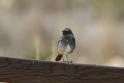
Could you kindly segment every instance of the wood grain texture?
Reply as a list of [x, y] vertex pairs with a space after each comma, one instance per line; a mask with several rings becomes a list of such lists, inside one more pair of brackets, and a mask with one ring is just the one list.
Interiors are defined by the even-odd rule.
[[78, 64], [72, 64], [58, 63], [54, 62], [40, 61], [28, 60], [16, 59], [10, 58], [0, 57], [0, 81], [2, 81], [10, 83], [124, 83], [124, 68], [109, 67], [101, 66], [90, 65]]

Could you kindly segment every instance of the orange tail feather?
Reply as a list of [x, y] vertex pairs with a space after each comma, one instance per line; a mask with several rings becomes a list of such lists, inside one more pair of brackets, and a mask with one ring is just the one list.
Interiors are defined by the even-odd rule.
[[58, 55], [55, 60], [56, 61], [60, 61], [63, 55], [62, 54], [58, 54]]

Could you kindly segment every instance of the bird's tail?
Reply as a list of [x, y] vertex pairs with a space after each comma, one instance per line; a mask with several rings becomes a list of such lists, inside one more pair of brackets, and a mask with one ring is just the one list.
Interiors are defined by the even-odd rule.
[[63, 55], [64, 54], [58, 54], [55, 60], [56, 61], [60, 61]]

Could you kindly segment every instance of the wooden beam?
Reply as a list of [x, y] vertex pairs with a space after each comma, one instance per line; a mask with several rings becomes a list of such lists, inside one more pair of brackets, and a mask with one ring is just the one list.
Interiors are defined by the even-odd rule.
[[0, 57], [0, 82], [15, 83], [124, 83], [124, 68], [111, 67], [101, 66], [92, 65], [80, 64], [72, 64], [60, 63], [44, 61], [26, 60], [10, 58]]

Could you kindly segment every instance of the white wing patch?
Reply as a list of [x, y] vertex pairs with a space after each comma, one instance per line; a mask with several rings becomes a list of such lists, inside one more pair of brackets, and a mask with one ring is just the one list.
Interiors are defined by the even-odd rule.
[[59, 41], [58, 46], [58, 47], [63, 48], [63, 46]]
[[64, 50], [68, 53], [72, 51], [71, 50], [69, 43], [66, 47], [66, 50]]

